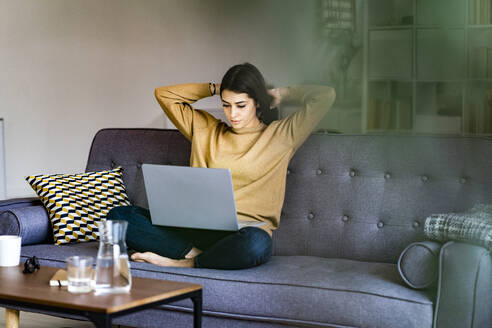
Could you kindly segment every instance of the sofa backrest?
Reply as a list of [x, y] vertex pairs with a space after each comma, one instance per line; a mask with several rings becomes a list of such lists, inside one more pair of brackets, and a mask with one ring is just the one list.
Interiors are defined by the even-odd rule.
[[[492, 203], [492, 139], [482, 137], [340, 135], [312, 134], [293, 157], [289, 166], [285, 199], [279, 229], [274, 232], [274, 254], [279, 255], [309, 255], [395, 263], [400, 252], [411, 242], [425, 239], [423, 232], [425, 219], [430, 214], [464, 210], [478, 203]], [[98, 132], [93, 141], [86, 170], [93, 171], [119, 166], [124, 167], [124, 178], [130, 200], [133, 204], [146, 207], [147, 203], [141, 169], [141, 163], [189, 165], [190, 143], [176, 130], [144, 129], [105, 129]]]

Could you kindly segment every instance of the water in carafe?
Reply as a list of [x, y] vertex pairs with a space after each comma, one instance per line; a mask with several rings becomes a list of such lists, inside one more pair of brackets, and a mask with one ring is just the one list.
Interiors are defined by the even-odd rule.
[[98, 223], [99, 236], [100, 240], [98, 253], [96, 263], [96, 269], [94, 287], [96, 294], [119, 293], [129, 292], [131, 288], [131, 277], [130, 268], [125, 240], [128, 222], [121, 220], [103, 220]]

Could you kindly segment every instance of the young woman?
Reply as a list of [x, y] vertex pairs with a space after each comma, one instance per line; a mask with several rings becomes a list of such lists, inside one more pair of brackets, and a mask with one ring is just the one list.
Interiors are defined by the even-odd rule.
[[[154, 226], [150, 223], [148, 210], [132, 206], [114, 208], [108, 215], [108, 219], [122, 219], [128, 221], [127, 243], [129, 247], [141, 252], [131, 255], [132, 260], [152, 263], [158, 265], [226, 269], [240, 269], [259, 265], [268, 261], [272, 251], [272, 231], [278, 228], [284, 197], [287, 167], [291, 158], [332, 105], [335, 99], [334, 89], [326, 86], [297, 86], [267, 90], [263, 76], [254, 65], [247, 63], [231, 67], [223, 77], [221, 84], [209, 83], [184, 84], [161, 87], [154, 90], [157, 101], [171, 121], [192, 144], [190, 162], [191, 167], [227, 168], [231, 170], [238, 220], [264, 223], [259, 227], [245, 227], [236, 232], [230, 232]], [[230, 126], [217, 119], [205, 111], [194, 109], [191, 104], [199, 99], [220, 94], [224, 111]], [[262, 120], [274, 106], [287, 102], [296, 102], [303, 106], [301, 110], [281, 120], [266, 123]]]

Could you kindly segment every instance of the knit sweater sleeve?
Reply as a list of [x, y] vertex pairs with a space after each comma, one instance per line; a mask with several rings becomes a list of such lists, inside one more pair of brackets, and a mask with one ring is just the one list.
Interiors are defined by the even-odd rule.
[[198, 100], [207, 97], [212, 96], [208, 83], [190, 83], [188, 84], [182, 84], [159, 87], [155, 89], [155, 97], [169, 119], [176, 127], [188, 140], [192, 139], [194, 127], [205, 127], [209, 124], [219, 122], [213, 116], [202, 110], [196, 110], [190, 105]]
[[281, 101], [288, 103], [299, 103], [303, 106], [300, 110], [286, 117], [278, 122], [278, 134], [291, 146], [296, 150], [308, 138], [310, 134], [318, 124], [334, 103], [336, 96], [334, 89], [328, 86], [308, 85], [299, 85], [290, 87], [286, 98]]

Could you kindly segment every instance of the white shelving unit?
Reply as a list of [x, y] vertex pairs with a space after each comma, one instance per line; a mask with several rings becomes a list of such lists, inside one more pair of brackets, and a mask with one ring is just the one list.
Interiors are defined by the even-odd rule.
[[364, 2], [365, 28], [364, 46], [365, 54], [363, 99], [362, 131], [368, 133], [386, 131], [402, 133], [465, 134], [492, 135], [492, 0], [380, 0]]

